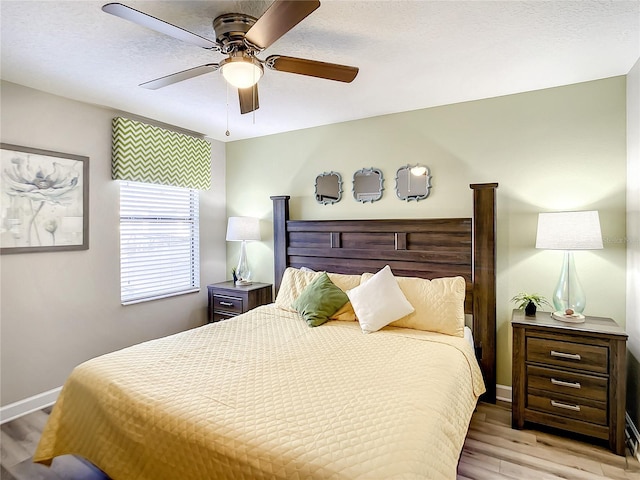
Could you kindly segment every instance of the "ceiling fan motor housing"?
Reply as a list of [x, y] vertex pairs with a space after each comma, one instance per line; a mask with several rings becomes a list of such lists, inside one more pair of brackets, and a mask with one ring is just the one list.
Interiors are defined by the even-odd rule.
[[216, 41], [221, 47], [221, 52], [227, 54], [236, 51], [248, 49], [245, 43], [245, 35], [258, 19], [248, 15], [236, 13], [230, 13], [219, 16], [213, 20], [213, 26], [216, 36]]

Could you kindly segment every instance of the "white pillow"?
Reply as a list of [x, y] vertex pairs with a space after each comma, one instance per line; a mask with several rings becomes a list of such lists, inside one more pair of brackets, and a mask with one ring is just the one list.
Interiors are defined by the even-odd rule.
[[368, 333], [374, 332], [394, 321], [399, 319], [413, 312], [414, 308], [408, 301], [402, 292], [389, 266], [387, 265], [365, 282], [346, 292], [351, 302], [363, 332]]

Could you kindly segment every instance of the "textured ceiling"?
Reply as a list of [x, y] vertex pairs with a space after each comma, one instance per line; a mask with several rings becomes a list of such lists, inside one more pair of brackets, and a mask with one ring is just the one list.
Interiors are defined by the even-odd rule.
[[[163, 35], [102, 12], [103, 1], [1, 1], [1, 77], [5, 80], [93, 104], [104, 105], [192, 130], [225, 142], [355, 119], [522, 92], [627, 74], [640, 56], [640, 0], [580, 1], [363, 1], [323, 0], [323, 5], [259, 56], [281, 54], [361, 67], [355, 82], [346, 84], [268, 70], [260, 82], [260, 109], [254, 114], [240, 115], [236, 92], [217, 71], [154, 91], [138, 87], [139, 83], [203, 64], [221, 61], [223, 56]], [[221, 13], [238, 12], [261, 16], [271, 1], [121, 1], [125, 4], [213, 40], [212, 20]], [[231, 135], [226, 138], [227, 122]]]

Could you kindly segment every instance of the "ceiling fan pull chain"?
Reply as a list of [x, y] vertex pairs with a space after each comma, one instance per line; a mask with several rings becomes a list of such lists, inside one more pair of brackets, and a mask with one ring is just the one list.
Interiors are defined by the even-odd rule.
[[229, 125], [229, 84], [225, 81], [226, 85], [226, 130], [225, 134], [226, 136], [230, 136]]

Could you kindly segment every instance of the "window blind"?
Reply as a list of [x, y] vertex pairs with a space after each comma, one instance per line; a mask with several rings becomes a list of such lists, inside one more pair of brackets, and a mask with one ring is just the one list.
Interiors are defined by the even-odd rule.
[[120, 185], [120, 242], [121, 282], [121, 304], [128, 304], [186, 293], [199, 291], [199, 203], [197, 190], [153, 184], [122, 181]]

